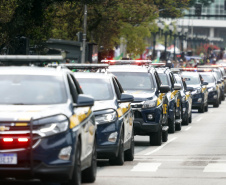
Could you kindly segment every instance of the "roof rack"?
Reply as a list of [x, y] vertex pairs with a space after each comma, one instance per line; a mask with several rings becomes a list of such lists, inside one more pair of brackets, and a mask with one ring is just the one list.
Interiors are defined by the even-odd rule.
[[51, 61], [54, 62], [62, 62], [64, 59], [65, 58], [61, 55], [0, 55], [0, 63], [4, 65], [22, 65], [27, 64], [25, 65], [34, 64], [44, 64], [45, 62], [48, 63]]
[[164, 67], [164, 69], [166, 64], [164, 63], [152, 63], [149, 65], [157, 68], [161, 68]]
[[105, 69], [105, 70], [110, 66], [107, 64], [48, 64], [48, 67], [63, 67], [67, 68], [71, 70], [96, 70], [96, 71], [100, 69]]
[[148, 65], [152, 63], [152, 61], [150, 60], [101, 60], [101, 63], [106, 63], [110, 65], [120, 65], [125, 64], [140, 65]]

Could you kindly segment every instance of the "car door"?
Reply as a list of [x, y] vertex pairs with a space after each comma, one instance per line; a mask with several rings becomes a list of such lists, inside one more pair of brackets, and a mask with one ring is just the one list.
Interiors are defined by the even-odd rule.
[[[90, 125], [92, 124], [91, 119], [87, 119], [91, 114], [92, 112], [90, 107], [77, 107], [73, 110], [73, 114], [71, 118], [70, 119], [71, 124], [70, 126], [74, 132], [75, 131], [78, 129], [80, 129], [81, 141], [81, 161], [85, 160], [87, 157], [87, 156], [91, 154], [93, 146], [93, 138], [91, 141], [90, 136]], [[66, 76], [69, 84], [70, 90], [74, 103], [76, 103], [78, 95], [82, 93], [82, 92], [79, 86], [78, 88], [77, 82], [71, 73]], [[92, 130], [92, 135], [96, 134], [95, 133], [95, 129]]]
[[[118, 103], [118, 110], [119, 115], [121, 115], [123, 120], [124, 126], [124, 143], [126, 143], [130, 141], [132, 135], [133, 127], [133, 114], [130, 102], [127, 102], [123, 103]], [[123, 90], [118, 80], [114, 77], [113, 76], [113, 81], [115, 90], [119, 100], [121, 95], [123, 92]]]

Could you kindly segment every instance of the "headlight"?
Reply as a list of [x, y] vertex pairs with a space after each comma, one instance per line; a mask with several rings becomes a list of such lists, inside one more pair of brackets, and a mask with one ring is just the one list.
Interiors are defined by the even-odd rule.
[[214, 89], [216, 88], [212, 87], [208, 89], [208, 92], [216, 90]]
[[202, 91], [201, 87], [200, 89], [197, 89], [197, 93], [201, 93]]
[[156, 106], [157, 105], [157, 101], [155, 100], [148, 100], [146, 101], [145, 101], [142, 107], [143, 108], [151, 108]]
[[[64, 132], [68, 129], [69, 125], [69, 121], [68, 121], [67, 117], [63, 116], [64, 115], [61, 115], [57, 116], [46, 118], [39, 120], [40, 125], [38, 130], [42, 136], [48, 136]], [[46, 124], [43, 124], [44, 123]]]
[[184, 97], [186, 96], [182, 97], [182, 102], [186, 101], [186, 97]]
[[95, 116], [95, 120], [97, 124], [100, 124], [112, 122], [116, 120], [117, 118], [117, 114], [114, 110], [114, 112], [106, 114]]

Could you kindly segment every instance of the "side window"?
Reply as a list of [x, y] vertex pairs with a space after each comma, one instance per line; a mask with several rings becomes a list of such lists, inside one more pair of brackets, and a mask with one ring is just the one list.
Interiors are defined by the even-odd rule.
[[117, 86], [118, 85], [120, 92], [121, 93], [125, 92], [124, 91], [121, 85], [117, 79], [118, 78], [114, 78], [116, 82]]
[[117, 95], [117, 98], [120, 99], [121, 93], [119, 87], [114, 78], [112, 78], [112, 79], [114, 86], [115, 91]]
[[67, 78], [70, 90], [70, 93], [73, 99], [73, 102], [76, 103], [77, 102], [77, 98], [78, 94], [76, 87], [70, 75], [67, 75]]
[[169, 74], [170, 80], [172, 87], [173, 88], [174, 88], [174, 84], [175, 82], [174, 78], [170, 72]]
[[70, 75], [70, 77], [71, 77], [74, 84], [75, 84], [76, 88], [78, 94], [83, 94], [83, 92], [78, 82], [73, 75]]
[[161, 81], [156, 71], [154, 74], [158, 88], [159, 89], [161, 85]]

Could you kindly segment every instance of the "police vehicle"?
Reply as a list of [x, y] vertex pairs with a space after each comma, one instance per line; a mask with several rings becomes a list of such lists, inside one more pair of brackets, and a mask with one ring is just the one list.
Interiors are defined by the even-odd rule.
[[157, 71], [159, 75], [161, 81], [163, 85], [168, 85], [170, 88], [170, 90], [166, 95], [168, 99], [169, 104], [168, 105], [168, 117], [169, 133], [174, 133], [176, 129], [177, 131], [181, 130], [182, 116], [182, 103], [181, 105], [182, 99], [181, 94], [178, 92], [180, 91], [182, 87], [180, 83], [176, 83], [176, 80], [169, 68], [164, 68], [160, 67], [162, 68], [157, 68]]
[[181, 75], [185, 81], [187, 86], [187, 90], [191, 91], [192, 97], [192, 109], [198, 109], [198, 112], [203, 113], [208, 111], [208, 90], [207, 88], [208, 82], [203, 81], [203, 80], [200, 74], [198, 73], [196, 68], [183, 68], [182, 71]]
[[[17, 67], [0, 67], [0, 83], [1, 87], [0, 92], [1, 97], [0, 104], [0, 179], [3, 180], [10, 178], [21, 179], [39, 179], [42, 181], [50, 181], [59, 182], [63, 184], [72, 184], [77, 185], [81, 183], [81, 179], [86, 182], [94, 182], [96, 177], [96, 142], [95, 138], [96, 132], [95, 118], [91, 109], [94, 103], [94, 99], [88, 96], [83, 94], [79, 84], [71, 71], [64, 69], [54, 69], [39, 67]], [[40, 56], [20, 56], [20, 60], [30, 61], [39, 60], [46, 60], [49, 58], [44, 56], [40, 59]], [[0, 57], [0, 61], [9, 61], [7, 56]], [[17, 57], [8, 56], [17, 63]]]
[[[114, 75], [106, 73], [106, 69], [109, 66], [105, 64], [64, 64], [60, 66], [66, 67], [73, 71], [78, 71], [74, 74], [79, 82], [85, 94], [91, 95], [95, 100], [95, 104], [93, 108], [94, 114], [96, 119], [97, 127], [97, 152], [98, 158], [105, 159], [109, 159], [110, 164], [122, 165], [124, 162], [124, 158], [129, 161], [133, 161], [134, 157], [134, 143], [133, 120], [134, 118], [130, 103], [133, 101], [133, 95], [125, 94], [120, 84]], [[101, 69], [103, 69], [103, 73], [89, 73], [92, 72], [96, 72]], [[53, 67], [58, 65], [48, 65]]]
[[205, 69], [206, 67], [206, 70], [211, 70], [213, 73], [215, 78], [216, 78], [218, 85], [220, 89], [221, 95], [220, 94], [221, 100], [223, 100], [224, 102], [225, 98], [224, 94], [225, 90], [224, 74], [224, 70], [223, 68], [218, 66], [219, 65], [211, 65], [209, 66], [199, 66], [199, 69]]
[[[93, 96], [95, 100], [95, 104], [93, 108], [97, 126], [97, 153], [99, 158], [109, 159], [110, 164], [119, 165], [123, 165], [124, 159], [129, 161], [133, 161], [134, 157], [134, 143], [133, 120], [134, 119], [133, 112], [131, 106], [131, 102], [134, 100], [133, 96], [125, 93], [119, 82], [115, 76], [111, 74], [101, 73], [80, 73], [73, 73], [78, 80], [85, 94]], [[74, 65], [74, 68], [78, 68], [78, 66]], [[85, 69], [86, 67], [84, 64], [83, 66]]]
[[219, 105], [221, 102], [221, 91], [219, 86], [218, 86], [216, 78], [215, 78], [213, 73], [211, 72], [204, 72], [204, 70], [199, 70], [199, 72], [204, 80], [205, 81], [209, 83], [207, 87], [208, 89], [208, 104], [213, 105], [215, 107], [219, 107]]
[[179, 83], [180, 83], [182, 87], [180, 91], [179, 92], [181, 97], [182, 113], [182, 123], [183, 125], [187, 125], [192, 122], [192, 96], [190, 91], [187, 91], [186, 83], [183, 80], [183, 79], [180, 74], [180, 70], [171, 69], [175, 78], [178, 84]]
[[135, 135], [149, 135], [151, 145], [161, 145], [162, 141], [166, 142], [168, 138], [168, 124], [167, 120], [168, 112], [167, 113], [168, 104], [167, 99], [164, 94], [170, 90], [168, 85], [163, 86], [156, 71], [153, 67], [139, 66], [134, 65], [138, 63], [141, 66], [142, 61], [130, 61], [128, 62], [133, 65], [123, 65], [129, 61], [115, 61], [113, 62], [121, 65], [114, 65], [109, 67], [108, 72], [113, 73], [121, 84], [124, 90], [128, 93], [134, 96], [134, 100], [132, 104], [132, 108], [134, 112], [134, 129]]

